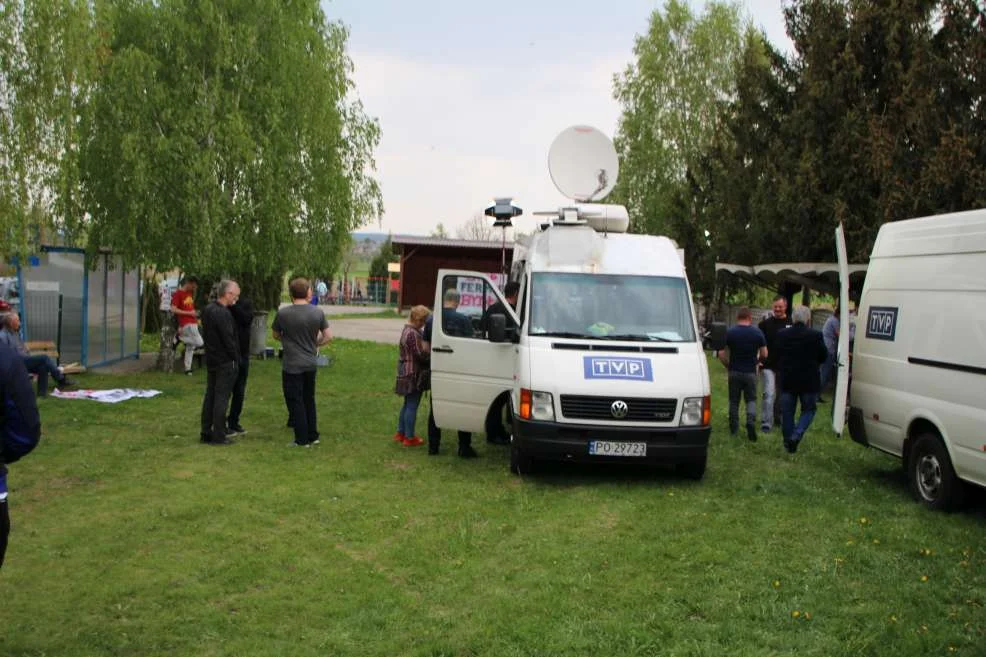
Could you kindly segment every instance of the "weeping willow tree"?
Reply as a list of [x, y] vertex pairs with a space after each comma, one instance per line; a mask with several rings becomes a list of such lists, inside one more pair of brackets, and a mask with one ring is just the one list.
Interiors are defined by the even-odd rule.
[[275, 307], [286, 271], [331, 271], [348, 245], [350, 231], [383, 210], [374, 171], [373, 150], [380, 138], [379, 124], [366, 116], [354, 93], [345, 27], [328, 20], [316, 0], [126, 0], [104, 9], [111, 36], [91, 101], [93, 106], [83, 123], [80, 164], [87, 211], [71, 228], [86, 235], [89, 248], [111, 247], [129, 266], [153, 262], [159, 268], [235, 277], [260, 307]]

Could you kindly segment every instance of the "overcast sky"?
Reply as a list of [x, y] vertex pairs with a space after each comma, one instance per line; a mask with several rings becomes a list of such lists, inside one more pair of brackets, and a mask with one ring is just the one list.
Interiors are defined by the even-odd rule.
[[[386, 210], [381, 222], [368, 224], [362, 230], [425, 235], [442, 222], [451, 234], [497, 196], [512, 195], [525, 214], [514, 223], [525, 232], [534, 226], [533, 210], [553, 210], [567, 201], [554, 188], [547, 170], [547, 152], [555, 136], [570, 125], [588, 124], [613, 137], [619, 116], [619, 106], [612, 96], [612, 77], [631, 61], [634, 36], [646, 30], [650, 13], [664, 3], [646, 0], [322, 0], [329, 20], [340, 20], [350, 28], [349, 51], [355, 65], [356, 89], [368, 115], [378, 118], [383, 134], [375, 156]], [[783, 49], [788, 49], [779, 0], [746, 0], [742, 3], [752, 21]], [[704, 3], [689, 0], [699, 13]]]

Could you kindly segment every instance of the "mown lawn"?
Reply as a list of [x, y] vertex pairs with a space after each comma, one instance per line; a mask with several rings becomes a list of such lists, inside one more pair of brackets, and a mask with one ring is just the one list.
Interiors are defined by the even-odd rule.
[[706, 480], [696, 483], [662, 472], [554, 467], [532, 478], [510, 476], [506, 450], [477, 441], [483, 458], [467, 462], [456, 458], [451, 434], [438, 458], [391, 442], [399, 400], [392, 392], [394, 347], [339, 340], [334, 346], [335, 365], [320, 372], [318, 395], [322, 444], [314, 449], [290, 449], [277, 360], [253, 363], [243, 423], [250, 432], [229, 449], [197, 443], [203, 375], [81, 376], [86, 387], [157, 387], [160, 397], [115, 405], [48, 399], [41, 401], [46, 439], [36, 452], [10, 468], [12, 541], [0, 579], [0, 656], [345, 655], [564, 655], [817, 656], [986, 654], [986, 508], [981, 495], [970, 509], [954, 514], [930, 513], [910, 500], [897, 461], [830, 436], [821, 415], [798, 455], [785, 454], [777, 434], [753, 444], [727, 435], [723, 369], [715, 363], [715, 428]]

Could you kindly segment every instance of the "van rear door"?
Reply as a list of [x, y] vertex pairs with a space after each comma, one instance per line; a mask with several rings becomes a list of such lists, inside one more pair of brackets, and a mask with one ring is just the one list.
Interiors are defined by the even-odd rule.
[[843, 227], [840, 222], [835, 231], [839, 273], [839, 309], [840, 307], [836, 388], [833, 400], [833, 408], [832, 427], [835, 433], [841, 436], [845, 424], [848, 401], [849, 367], [849, 317], [849, 268]]

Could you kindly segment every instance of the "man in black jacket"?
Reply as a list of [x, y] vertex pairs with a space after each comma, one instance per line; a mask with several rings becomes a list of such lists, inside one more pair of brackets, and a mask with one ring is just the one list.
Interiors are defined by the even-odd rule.
[[237, 377], [240, 354], [235, 323], [229, 307], [237, 302], [240, 291], [238, 284], [231, 280], [222, 280], [217, 287], [217, 298], [207, 306], [202, 313], [203, 337], [206, 351], [207, 385], [201, 413], [201, 442], [213, 445], [228, 445], [233, 443], [226, 432], [226, 415], [229, 402]]
[[[0, 431], [12, 431], [18, 433], [18, 439], [24, 446], [23, 453], [31, 449], [40, 440], [41, 428], [40, 418], [31, 382], [25, 365], [19, 354], [6, 345], [0, 344]], [[8, 503], [7, 474], [6, 462], [15, 460], [20, 454], [6, 455], [0, 448], [0, 567], [2, 567], [7, 546], [10, 527]]]
[[229, 413], [227, 420], [227, 429], [228, 433], [239, 435], [245, 434], [246, 430], [241, 426], [239, 421], [243, 406], [250, 362], [250, 335], [254, 312], [253, 304], [247, 297], [241, 296], [235, 304], [229, 306], [229, 310], [232, 315], [236, 326], [239, 349], [239, 356], [237, 378], [233, 387]]
[[[777, 333], [776, 349], [780, 358], [781, 375], [780, 379], [781, 391], [780, 398], [784, 447], [790, 453], [796, 453], [799, 443], [810, 426], [816, 411], [816, 405], [820, 387], [820, 365], [825, 362], [828, 355], [821, 332], [810, 328], [811, 310], [804, 305], [795, 307], [792, 317], [794, 325]], [[801, 413], [796, 426], [794, 420], [795, 406], [800, 399]]]

